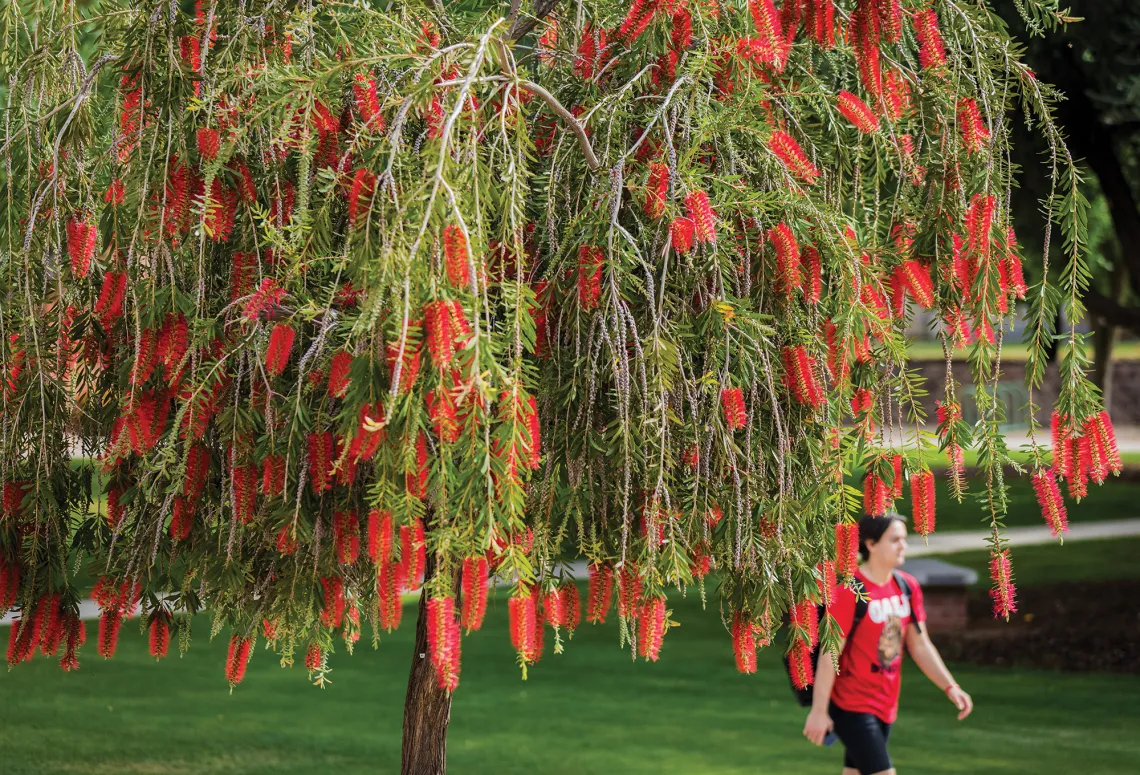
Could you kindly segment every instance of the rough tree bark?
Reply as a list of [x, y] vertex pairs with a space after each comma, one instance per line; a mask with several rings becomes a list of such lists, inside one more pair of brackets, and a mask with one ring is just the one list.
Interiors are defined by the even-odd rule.
[[[452, 694], [438, 687], [436, 674], [430, 660], [427, 638], [427, 593], [425, 588], [419, 601], [414, 650], [404, 709], [401, 775], [443, 775], [446, 770], [446, 745]], [[429, 551], [425, 569], [425, 579], [430, 578], [434, 570], [434, 561]]]

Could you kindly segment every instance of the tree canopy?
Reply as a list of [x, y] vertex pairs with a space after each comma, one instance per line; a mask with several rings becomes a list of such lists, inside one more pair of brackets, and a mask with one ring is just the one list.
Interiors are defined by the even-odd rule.
[[[509, 584], [510, 636], [524, 670], [540, 658], [548, 629], [558, 652], [583, 615], [567, 561], [584, 557], [592, 567], [584, 617], [600, 622], [615, 602], [623, 639], [642, 657], [657, 660], [669, 622], [666, 590], [697, 585], [715, 571], [720, 610], [744, 673], [786, 616], [796, 680], [810, 681], [810, 645], [838, 634], [814, 612], [855, 570], [858, 516], [883, 513], [910, 482], [919, 534], [934, 530], [933, 475], [923, 451], [945, 450], [956, 496], [964, 494], [963, 450], [978, 450], [982, 510], [993, 526], [994, 608], [1000, 617], [1016, 609], [1008, 549], [1000, 537], [1010, 462], [995, 392], [1006, 325], [1017, 298], [1029, 301], [1029, 387], [1039, 386], [1052, 340], [1057, 309], [1079, 320], [1087, 274], [1080, 174], [1053, 119], [1055, 94], [1022, 60], [1023, 49], [984, 2], [751, 0], [410, 4], [242, 0], [86, 3], [43, 1], [8, 5], [2, 25], [5, 100], [0, 235], [1, 599], [21, 612], [7, 654], [12, 665], [43, 649], [74, 669], [85, 631], [76, 610], [89, 571], [102, 612], [96, 651], [111, 655], [124, 617], [142, 606], [156, 657], [166, 653], [173, 628], [187, 648], [193, 612], [213, 613], [212, 636], [229, 627], [228, 681], [239, 683], [256, 640], [267, 641], [287, 665], [298, 652], [319, 683], [335, 650], [400, 623], [400, 593], [422, 586], [428, 650], [441, 689], [459, 685], [461, 630], [479, 629], [491, 574]], [[1063, 484], [1077, 498], [1120, 464], [1080, 347], [1068, 348], [1057, 407], [1032, 407], [1034, 430], [1052, 420], [1053, 448], [1033, 443], [1030, 470], [1047, 522], [1064, 530]], [[1011, 127], [1021, 120], [1043, 139], [1052, 190], [1044, 206], [1067, 261], [1057, 280], [1026, 287], [1011, 223]], [[907, 369], [904, 328], [915, 307], [935, 309], [944, 348], [969, 341], [980, 421], [965, 424], [949, 368], [936, 420], [923, 416], [919, 378]], [[1046, 28], [1066, 21], [1053, 4], [1025, 0], [1022, 11]], [[862, 493], [842, 480], [863, 471]]]

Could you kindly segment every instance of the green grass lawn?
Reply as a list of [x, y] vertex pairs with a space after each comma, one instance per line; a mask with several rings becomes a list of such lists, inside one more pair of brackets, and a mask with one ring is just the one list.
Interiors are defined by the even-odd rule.
[[[1140, 537], [1124, 537], [1111, 539], [1066, 542], [1063, 546], [1056, 544], [1014, 547], [1012, 551], [1015, 581], [1018, 587], [1028, 587], [1052, 584], [1061, 581], [1101, 581], [1140, 577]], [[938, 559], [972, 568], [979, 573], [978, 587], [989, 587], [989, 553], [983, 550], [940, 555]]]
[[[94, 623], [78, 674], [63, 674], [51, 660], [40, 658], [0, 676], [0, 770], [7, 774], [101, 773], [397, 773], [402, 707], [413, 633], [410, 607], [403, 630], [385, 639], [378, 652], [362, 644], [355, 656], [333, 655], [332, 687], [321, 691], [307, 684], [303, 669], [282, 670], [273, 654], [258, 648], [242, 685], [230, 695], [223, 677], [225, 635], [209, 644], [207, 619], [196, 620], [197, 637], [188, 655], [153, 664], [134, 622], [124, 626], [118, 656], [107, 662], [94, 655]], [[733, 775], [779, 773], [837, 775], [841, 749], [814, 749], [800, 737], [804, 712], [794, 704], [775, 650], [764, 651], [757, 676], [742, 676], [735, 672], [729, 638], [713, 609], [702, 611], [696, 594], [672, 603], [681, 626], [670, 631], [659, 664], [631, 663], [628, 651], [618, 650], [616, 625], [582, 627], [563, 655], [550, 654], [521, 681], [508, 644], [504, 595], [492, 601], [484, 630], [464, 640], [462, 684], [455, 698], [449, 742], [450, 771], [462, 775], [625, 773], [632, 775]], [[947, 701], [908, 663], [900, 720], [892, 737], [892, 752], [902, 773], [1134, 773], [1140, 745], [1133, 728], [1140, 722], [1140, 677], [955, 667], [956, 678], [974, 695], [978, 710], [964, 723], [957, 722]]]
[[[912, 360], [944, 360], [941, 341], [924, 339], [909, 341], [907, 348], [908, 357]], [[1115, 342], [1112, 355], [1115, 360], [1134, 360], [1140, 358], [1140, 340], [1125, 340]], [[1011, 339], [1002, 344], [1002, 360], [1017, 361], [1026, 361], [1028, 356], [1028, 347], [1022, 342]], [[955, 359], [965, 362], [972, 347], [956, 349], [953, 354]], [[1068, 349], [1067, 344], [1060, 344], [1058, 358]], [[1091, 358], [1092, 347], [1086, 344], [1085, 348]]]

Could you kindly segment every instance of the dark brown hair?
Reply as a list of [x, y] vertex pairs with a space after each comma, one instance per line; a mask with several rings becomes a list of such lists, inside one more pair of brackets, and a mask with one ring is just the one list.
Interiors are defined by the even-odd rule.
[[861, 559], [865, 561], [869, 559], [869, 551], [866, 545], [867, 541], [878, 542], [894, 521], [906, 522], [905, 518], [897, 512], [890, 511], [880, 516], [864, 516], [859, 523], [859, 551]]

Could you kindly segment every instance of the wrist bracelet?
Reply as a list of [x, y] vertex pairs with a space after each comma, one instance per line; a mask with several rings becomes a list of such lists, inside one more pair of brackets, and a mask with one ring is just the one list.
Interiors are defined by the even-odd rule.
[[958, 688], [960, 688], [958, 684], [954, 683], [950, 683], [944, 690], [944, 692], [948, 695], [951, 689]]

